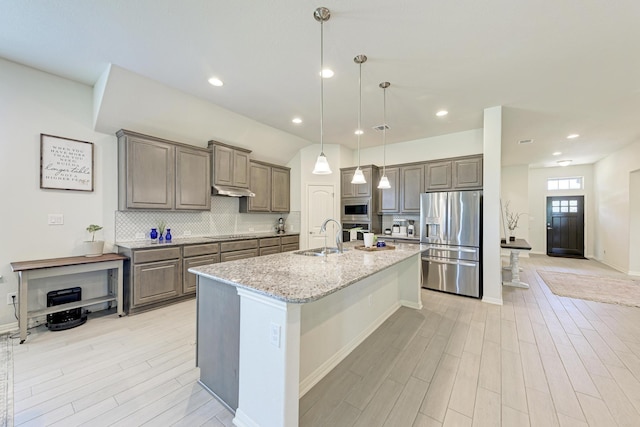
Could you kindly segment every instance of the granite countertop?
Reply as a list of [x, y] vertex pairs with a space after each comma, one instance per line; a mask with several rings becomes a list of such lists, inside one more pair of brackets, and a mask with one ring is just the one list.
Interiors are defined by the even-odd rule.
[[232, 235], [210, 236], [188, 237], [175, 237], [168, 244], [166, 241], [162, 243], [152, 243], [149, 239], [145, 239], [126, 241], [119, 241], [114, 244], [120, 247], [130, 249], [157, 248], [160, 247], [168, 247], [195, 244], [217, 243], [218, 242], [240, 240], [247, 240], [259, 238], [263, 238], [299, 235], [299, 232], [287, 232], [283, 234], [278, 234], [274, 232], [257, 232], [259, 233], [238, 234]]
[[404, 244], [396, 244], [394, 250], [361, 251], [353, 248], [363, 242], [349, 242], [344, 245], [347, 250], [342, 254], [331, 254], [326, 257], [297, 255], [293, 252], [289, 252], [196, 267], [189, 269], [190, 272], [231, 285], [249, 289], [261, 294], [290, 303], [304, 303], [314, 301], [359, 281], [421, 252], [423, 246], [410, 243]]

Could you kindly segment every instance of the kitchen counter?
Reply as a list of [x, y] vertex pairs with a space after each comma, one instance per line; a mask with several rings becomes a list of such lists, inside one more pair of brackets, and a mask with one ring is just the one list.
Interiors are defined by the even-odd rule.
[[402, 236], [397, 236], [382, 234], [375, 234], [378, 239], [378, 240], [389, 241], [393, 242], [394, 241], [398, 241], [410, 243], [420, 243], [420, 239], [418, 236], [414, 237]]
[[290, 252], [190, 268], [189, 272], [197, 274], [197, 364], [200, 369], [200, 383], [235, 413], [234, 425], [297, 427], [299, 416], [299, 399], [347, 356], [401, 306], [421, 309], [421, 244], [396, 244], [396, 249], [365, 251], [354, 249], [363, 242], [345, 243], [346, 253], [324, 256], [302, 256]]
[[248, 289], [279, 300], [292, 303], [304, 303], [316, 300], [361, 280], [421, 252], [421, 246], [413, 244], [397, 244], [395, 250], [362, 251], [353, 248], [363, 242], [349, 242], [344, 244], [346, 251], [342, 254], [331, 254], [326, 257], [298, 255], [292, 252], [271, 255], [257, 258], [190, 268], [190, 272], [228, 284]]
[[278, 234], [274, 232], [263, 232], [261, 233], [238, 234], [230, 236], [228, 235], [214, 236], [174, 237], [169, 243], [165, 242], [161, 243], [153, 243], [148, 239], [144, 239], [125, 241], [119, 241], [115, 243], [118, 246], [129, 249], [136, 249], [164, 247], [184, 245], [194, 244], [213, 243], [226, 241], [245, 240], [260, 238], [266, 238], [284, 236], [299, 235], [299, 232], [289, 232], [282, 234]]

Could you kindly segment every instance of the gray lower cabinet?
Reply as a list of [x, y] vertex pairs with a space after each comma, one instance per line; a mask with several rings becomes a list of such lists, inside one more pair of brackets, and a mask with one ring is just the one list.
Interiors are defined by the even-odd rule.
[[155, 210], [209, 210], [211, 189], [210, 184], [210, 153], [205, 149], [162, 139], [125, 130], [117, 131], [118, 138], [118, 210], [150, 209]]
[[298, 250], [299, 248], [299, 235], [292, 235], [288, 236], [282, 236], [281, 239], [281, 252], [285, 252]]
[[194, 294], [196, 291], [196, 275], [188, 271], [188, 268], [212, 264], [220, 262], [219, 247], [219, 243], [210, 243], [212, 244], [189, 245], [183, 247], [183, 279], [182, 290], [183, 294]]
[[221, 253], [220, 258], [221, 262], [231, 261], [259, 256], [259, 252], [258, 239], [252, 239], [250, 240], [243, 240], [227, 242], [222, 242], [220, 245], [220, 251]]
[[261, 238], [259, 241], [259, 256], [274, 254], [281, 252], [281, 237], [272, 237], [270, 238]]
[[182, 288], [181, 262], [181, 251], [179, 247], [171, 248], [140, 250], [133, 253], [131, 268], [131, 277], [129, 293], [130, 302], [129, 309], [135, 309], [142, 306], [160, 302], [177, 297], [181, 294]]

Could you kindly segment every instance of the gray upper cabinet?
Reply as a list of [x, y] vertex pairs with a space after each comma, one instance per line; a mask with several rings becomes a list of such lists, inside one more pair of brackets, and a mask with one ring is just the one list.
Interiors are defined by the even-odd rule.
[[290, 169], [277, 167], [273, 166], [271, 173], [271, 212], [290, 212]]
[[353, 167], [341, 169], [341, 198], [371, 197], [373, 193], [372, 189], [374, 184], [373, 181], [375, 178], [373, 171], [373, 166], [370, 165], [366, 166], [360, 166], [366, 181], [366, 184], [352, 184], [351, 181], [356, 168]]
[[241, 213], [260, 212], [290, 212], [290, 169], [285, 167], [258, 161], [250, 161], [249, 165], [250, 185], [251, 191], [255, 193], [255, 197], [241, 197], [239, 203], [239, 209]]
[[471, 158], [459, 159], [453, 161], [453, 186], [457, 189], [481, 189], [483, 185], [482, 176], [482, 157], [473, 157]]
[[428, 162], [425, 166], [425, 182], [424, 187], [425, 191], [435, 191], [450, 190], [452, 187], [452, 164], [451, 160], [444, 161]]
[[401, 213], [420, 213], [420, 193], [424, 192], [423, 186], [424, 178], [424, 164], [419, 164], [415, 165], [402, 166], [400, 169], [400, 191], [401, 195], [400, 199], [401, 203], [400, 210]]
[[182, 210], [210, 210], [211, 202], [210, 189], [210, 156], [208, 151], [198, 150], [182, 147], [176, 147], [176, 193], [175, 208]]
[[210, 210], [210, 191], [209, 163], [207, 150], [120, 129], [117, 133], [118, 141], [118, 210], [139, 209], [188, 210]]
[[[378, 197], [379, 203], [379, 213], [398, 213], [400, 210], [400, 167], [386, 167], [386, 175], [392, 188], [377, 190], [380, 192]], [[380, 171], [380, 176], [382, 176], [382, 168]]]
[[213, 159], [213, 184], [243, 188], [249, 188], [249, 158], [250, 150], [233, 147], [213, 141], [209, 141], [209, 147], [211, 151]]

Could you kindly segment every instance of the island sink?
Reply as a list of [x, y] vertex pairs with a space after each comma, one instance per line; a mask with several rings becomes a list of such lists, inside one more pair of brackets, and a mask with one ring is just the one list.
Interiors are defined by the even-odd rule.
[[[298, 251], [294, 252], [294, 254], [308, 256], [323, 256], [331, 254], [341, 253], [340, 248], [330, 247], [320, 247], [322, 248], [317, 248]], [[344, 248], [343, 251], [347, 251]]]

